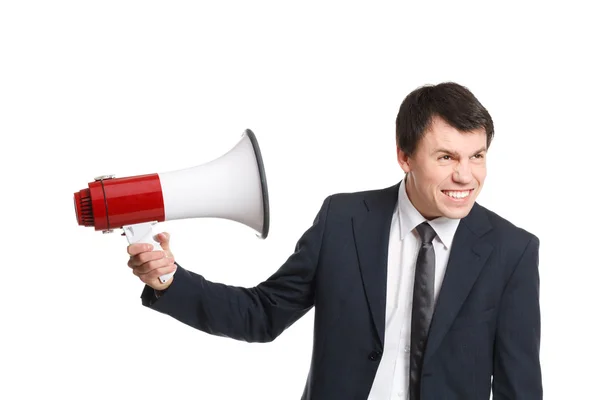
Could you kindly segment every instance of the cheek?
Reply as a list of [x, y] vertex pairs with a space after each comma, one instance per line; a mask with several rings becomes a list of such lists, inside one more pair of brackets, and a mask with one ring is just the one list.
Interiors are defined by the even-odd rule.
[[482, 184], [486, 177], [487, 171], [486, 167], [487, 166], [483, 165], [482, 166], [478, 166], [474, 168], [473, 168], [472, 172], [475, 179], [480, 182], [481, 182]]
[[449, 172], [448, 168], [436, 165], [428, 165], [418, 171], [421, 182], [427, 186], [438, 186], [444, 181], [448, 178]]
[[439, 191], [440, 183], [441, 185], [441, 180], [435, 175], [428, 174], [430, 175], [421, 176], [420, 183], [421, 190], [425, 196], [432, 196], [435, 192]]
[[447, 186], [447, 183], [452, 181], [452, 168], [446, 168], [440, 167], [430, 174], [429, 179], [429, 183], [431, 187], [439, 192], [442, 187]]
[[438, 165], [427, 165], [413, 170], [413, 177], [418, 190], [421, 194], [421, 197], [428, 198], [430, 201], [433, 200], [441, 194], [440, 190], [451, 178], [452, 172], [451, 168]]

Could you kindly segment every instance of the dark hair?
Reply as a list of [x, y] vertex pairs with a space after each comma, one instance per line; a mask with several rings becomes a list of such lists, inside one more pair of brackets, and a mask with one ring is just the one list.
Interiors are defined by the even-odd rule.
[[440, 117], [447, 123], [459, 131], [466, 132], [484, 128], [487, 138], [487, 147], [490, 146], [494, 133], [494, 128], [492, 118], [486, 109], [472, 93], [469, 89], [453, 82], [446, 82], [435, 85], [426, 85], [418, 88], [409, 94], [402, 102], [396, 120], [396, 144], [403, 152], [409, 156], [413, 154], [422, 138], [429, 128], [434, 116]]

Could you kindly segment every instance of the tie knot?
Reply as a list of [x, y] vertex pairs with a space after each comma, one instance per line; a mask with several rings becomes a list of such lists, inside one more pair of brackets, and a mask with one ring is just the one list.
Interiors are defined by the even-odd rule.
[[424, 222], [419, 225], [416, 228], [421, 238], [423, 243], [431, 244], [436, 235], [435, 230], [426, 222]]

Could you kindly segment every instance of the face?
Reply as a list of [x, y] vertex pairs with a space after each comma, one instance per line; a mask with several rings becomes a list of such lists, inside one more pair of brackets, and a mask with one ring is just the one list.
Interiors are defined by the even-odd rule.
[[415, 207], [424, 217], [430, 220], [442, 216], [454, 219], [464, 218], [470, 211], [483, 186], [486, 175], [486, 135], [484, 129], [468, 132], [461, 132], [450, 126], [443, 119], [435, 117], [432, 121], [431, 127], [422, 139], [413, 155], [408, 157], [398, 149], [398, 162], [406, 174], [406, 183], [407, 195]]

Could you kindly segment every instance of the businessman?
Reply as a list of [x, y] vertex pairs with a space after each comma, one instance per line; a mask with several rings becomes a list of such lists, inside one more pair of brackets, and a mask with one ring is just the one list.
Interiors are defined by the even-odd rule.
[[[212, 282], [176, 263], [169, 247], [169, 235], [163, 232], [158, 237], [164, 251], [151, 251], [143, 244], [128, 245], [129, 266], [144, 284], [142, 304], [201, 331], [249, 342], [270, 342], [314, 307], [314, 342], [311, 363], [302, 400], [489, 400], [491, 392], [495, 400], [538, 400], [543, 398], [542, 377], [539, 358], [540, 320], [538, 258], [539, 238], [475, 202], [485, 183], [487, 154], [494, 135], [494, 124], [487, 110], [467, 88], [452, 82], [420, 87], [409, 94], [401, 104], [396, 122], [397, 157], [404, 176], [391, 187], [354, 193], [337, 193], [326, 198], [314, 221], [298, 241], [294, 252], [273, 275], [255, 287], [245, 288]], [[174, 270], [173, 278], [163, 285], [157, 277]], [[260, 392], [248, 395], [259, 398]]]

